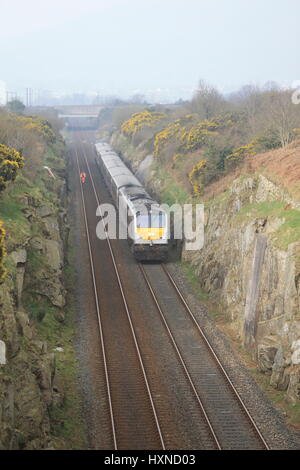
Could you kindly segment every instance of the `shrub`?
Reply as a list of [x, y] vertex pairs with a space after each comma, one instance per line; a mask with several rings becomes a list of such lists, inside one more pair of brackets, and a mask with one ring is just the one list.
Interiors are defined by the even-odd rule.
[[164, 147], [169, 143], [173, 143], [180, 151], [184, 137], [188, 131], [188, 129], [192, 126], [196, 116], [192, 114], [188, 114], [172, 122], [156, 135], [154, 141], [154, 156], [158, 157], [162, 154]]
[[5, 189], [7, 181], [14, 181], [17, 175], [18, 170], [23, 167], [24, 163], [24, 158], [14, 149], [6, 146], [0, 143], [0, 192]]
[[54, 144], [56, 142], [57, 138], [57, 137], [50, 124], [48, 121], [39, 117], [22, 117], [23, 124], [25, 128], [26, 129], [31, 130], [41, 136], [46, 142], [50, 144]]
[[203, 156], [208, 162], [208, 166], [205, 177], [205, 184], [209, 183], [213, 180], [224, 174], [226, 165], [226, 159], [229, 155], [233, 153], [234, 148], [227, 139], [225, 139], [221, 136], [217, 139], [210, 139], [207, 146], [203, 152]]
[[264, 132], [264, 133], [253, 140], [252, 142], [254, 145], [257, 152], [263, 152], [281, 147], [281, 142], [277, 132], [276, 132], [272, 129], [268, 129], [268, 130]]
[[254, 155], [258, 152], [255, 151], [255, 147], [254, 143], [250, 143], [250, 144], [242, 146], [238, 147], [240, 148], [235, 149], [235, 151], [226, 157], [226, 160], [234, 162], [238, 162], [243, 160], [246, 155]]
[[203, 145], [207, 143], [208, 137], [213, 136], [217, 136], [218, 132], [217, 131], [219, 127], [218, 124], [213, 121], [204, 120], [191, 128], [189, 132], [185, 133], [182, 137], [182, 141], [184, 145], [184, 147], [187, 152], [191, 152], [203, 147]]
[[152, 112], [146, 110], [133, 114], [130, 119], [129, 119], [122, 124], [121, 129], [124, 135], [131, 138], [139, 131], [146, 127], [153, 127], [162, 119], [166, 118], [165, 114], [158, 112]]
[[193, 192], [194, 196], [197, 196], [201, 194], [203, 190], [204, 186], [204, 182], [205, 170], [206, 170], [208, 161], [206, 160], [201, 160], [201, 161], [197, 163], [189, 174], [189, 180], [193, 188]]

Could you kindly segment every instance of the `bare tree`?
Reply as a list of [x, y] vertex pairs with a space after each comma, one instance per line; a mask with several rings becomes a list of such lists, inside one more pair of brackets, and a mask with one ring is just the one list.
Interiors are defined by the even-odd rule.
[[251, 135], [255, 135], [257, 131], [258, 117], [262, 110], [263, 103], [262, 102], [262, 92], [260, 88], [256, 85], [246, 85], [240, 89], [240, 90], [234, 97], [235, 102], [239, 105], [240, 109], [243, 110], [246, 115], [248, 125]]
[[218, 113], [225, 105], [225, 101], [223, 97], [216, 88], [211, 85], [204, 80], [200, 80], [198, 87], [193, 98], [191, 102], [191, 110], [199, 115], [203, 119], [209, 119]]
[[282, 147], [286, 147], [292, 140], [292, 130], [300, 126], [300, 109], [292, 102], [291, 91], [289, 90], [278, 90], [274, 89], [266, 93], [265, 112], [266, 121], [269, 122], [271, 128], [275, 130], [280, 140]]

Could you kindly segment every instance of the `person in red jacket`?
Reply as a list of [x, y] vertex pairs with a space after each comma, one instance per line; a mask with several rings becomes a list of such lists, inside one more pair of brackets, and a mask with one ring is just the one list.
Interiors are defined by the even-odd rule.
[[85, 183], [86, 175], [86, 173], [82, 172], [80, 174], [80, 178], [82, 183]]

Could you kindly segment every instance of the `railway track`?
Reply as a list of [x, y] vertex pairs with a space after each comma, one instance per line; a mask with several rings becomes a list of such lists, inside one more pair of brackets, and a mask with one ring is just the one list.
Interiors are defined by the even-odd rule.
[[[140, 442], [140, 448], [146, 449], [148, 448], [157, 449], [174, 448], [179, 449], [186, 446], [191, 449], [195, 448], [206, 449], [219, 449], [216, 441], [213, 437], [206, 420], [200, 414], [197, 406], [193, 406], [192, 412], [189, 408], [190, 404], [183, 406], [179, 403], [179, 407], [186, 410], [194, 424], [194, 428], [197, 434], [194, 439], [194, 447], [189, 441], [187, 435], [190, 429], [185, 431], [184, 439], [180, 440], [180, 433], [181, 429], [176, 429], [177, 426], [183, 425], [179, 412], [179, 424], [175, 423], [173, 417], [174, 413], [170, 413], [172, 402], [166, 407], [166, 400], [163, 399], [164, 394], [162, 390], [163, 386], [153, 372], [159, 367], [159, 357], [151, 363], [154, 356], [153, 351], [150, 352], [150, 360], [144, 344], [143, 338], [141, 338], [140, 343], [143, 347], [143, 352], [148, 361], [146, 375], [146, 369], [143, 365], [143, 369], [145, 376], [151, 373], [152, 387], [156, 389], [154, 395], [150, 390], [150, 385], [148, 389], [151, 399], [152, 406], [155, 411], [155, 420], [160, 438], [160, 442], [147, 447], [147, 438], [150, 440], [150, 436], [143, 436], [135, 429], [135, 436], [133, 435], [131, 440], [135, 445], [125, 444], [123, 438], [116, 438], [115, 447], [119, 449], [131, 449], [136, 447], [136, 442]], [[113, 262], [113, 266], [109, 267], [109, 259], [105, 260], [106, 271], [114, 270], [117, 278], [119, 288], [122, 287], [122, 296], [127, 305], [126, 309], [130, 316], [130, 321], [133, 330], [138, 329], [140, 334], [142, 330], [145, 330], [144, 325], [140, 325], [136, 316], [134, 328], [131, 318], [130, 310], [122, 284], [121, 275], [119, 267], [115, 257], [111, 241], [107, 237], [106, 242], [108, 249], [109, 257]], [[116, 436], [124, 435], [124, 431], [120, 429], [120, 425], [125, 424], [119, 418], [120, 408], [120, 404], [128, 408], [127, 396], [117, 396], [110, 392], [112, 407], [112, 413], [115, 429]], [[111, 341], [106, 345], [106, 349], [114, 348], [117, 338], [125, 334], [125, 326], [120, 316], [118, 322], [106, 329], [115, 333], [116, 337], [115, 341]], [[84, 151], [83, 152], [83, 159], [86, 166], [85, 169], [92, 186], [95, 199], [98, 207], [100, 203], [100, 199], [96, 188], [91, 169]], [[144, 423], [144, 430], [151, 425], [151, 416], [131, 416], [131, 422], [139, 421]], [[184, 374], [179, 379], [180, 385], [183, 389], [182, 397], [189, 396], [189, 391]], [[139, 393], [140, 402], [140, 409], [144, 407], [143, 400], [148, 400], [144, 393]], [[138, 365], [130, 359], [131, 369], [138, 369]], [[129, 387], [125, 376], [125, 380], [119, 380], [120, 385], [123, 382], [123, 387]], [[113, 367], [113, 372], [115, 368], [109, 358], [107, 361], [109, 370]], [[166, 366], [170, 368], [170, 360], [168, 357]], [[103, 296], [100, 303], [103, 308]], [[124, 354], [128, 355], [128, 351], [124, 349]], [[111, 389], [111, 379], [109, 376], [109, 384]], [[159, 412], [158, 414], [155, 407], [159, 407]], [[112, 305], [109, 305], [109, 310], [112, 310]], [[151, 330], [148, 327], [147, 335]], [[120, 447], [120, 439], [122, 442], [122, 447]], [[134, 423], [132, 428], [137, 428]], [[88, 225], [85, 230], [89, 231]], [[99, 296], [98, 291], [94, 294]], [[177, 368], [177, 363], [173, 366]], [[137, 338], [135, 343], [138, 345]]]
[[[269, 450], [268, 445], [218, 357], [183, 296], [180, 290], [165, 265], [154, 265], [140, 264], [139, 266], [157, 309], [175, 350], [178, 356], [179, 361], [188, 377], [191, 386], [208, 423], [213, 436], [219, 449], [256, 449]], [[170, 306], [171, 290], [184, 308], [173, 310]], [[197, 354], [193, 353], [192, 348], [188, 348], [188, 341], [198, 343]], [[185, 328], [188, 333], [185, 338], [182, 332], [182, 325], [185, 321]]]
[[[116, 261], [112, 250], [110, 240], [106, 240], [110, 255], [106, 260], [106, 267], [109, 271], [109, 261], [116, 276], [119, 295], [118, 303], [110, 302], [110, 310], [114, 309], [119, 312], [117, 316], [102, 313], [107, 310], [101, 306], [102, 301], [95, 273], [95, 261], [93, 252], [87, 212], [85, 196], [82, 184], [80, 184], [82, 203], [89, 254], [90, 265], [92, 273], [94, 292], [105, 375], [113, 444], [115, 450], [165, 448], [164, 442], [153, 399], [136, 336], [125, 294], [119, 274]], [[83, 160], [82, 162], [75, 147], [78, 176], [84, 167], [87, 170], [91, 179], [98, 206], [100, 205], [86, 157], [83, 151]], [[116, 290], [114, 301], [118, 296]]]
[[[143, 279], [152, 298], [162, 323], [198, 408], [199, 418], [203, 421], [208, 443], [206, 448], [227, 449], [269, 449], [267, 444], [206, 337], [172, 277], [165, 266], [139, 264]], [[123, 284], [121, 275], [111, 242], [108, 237], [105, 242], [107, 246], [105, 257], [106, 268], [115, 274], [115, 286], [118, 290], [119, 301], [118, 309], [122, 303], [122, 310], [117, 319], [112, 320], [109, 315], [103, 315], [103, 311], [112, 311], [112, 305], [104, 306], [95, 273], [95, 262], [86, 207], [84, 190], [81, 184], [81, 194], [89, 252], [105, 375], [113, 444], [114, 449], [159, 448], [165, 449], [169, 433], [161, 411], [157, 413], [157, 407], [161, 410], [157, 393], [153, 395], [140, 347], [138, 338]], [[86, 154], [82, 144], [77, 144], [81, 146], [81, 157], [75, 149], [78, 168], [78, 172], [84, 167], [90, 180], [93, 195], [99, 207], [100, 200]], [[122, 350], [131, 366], [125, 373], [121, 370], [124, 365]], [[120, 336], [127, 339], [122, 348], [116, 348], [116, 344], [121, 340]], [[182, 324], [188, 325], [188, 339], [182, 332]], [[133, 406], [132, 412], [128, 414], [123, 409]], [[118, 333], [113, 340], [110, 336], [114, 330]], [[136, 397], [136, 401], [126, 402], [131, 396]], [[190, 342], [192, 349], [187, 348], [187, 338]]]

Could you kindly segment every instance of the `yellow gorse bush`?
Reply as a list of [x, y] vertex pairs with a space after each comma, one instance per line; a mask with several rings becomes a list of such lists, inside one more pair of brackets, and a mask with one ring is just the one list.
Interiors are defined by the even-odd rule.
[[170, 124], [155, 136], [154, 145], [154, 157], [158, 157], [162, 151], [167, 142], [179, 140], [181, 135], [185, 130], [178, 121], [176, 121]]
[[197, 163], [189, 174], [189, 181], [193, 188], [193, 194], [196, 196], [201, 194], [204, 187], [203, 179], [205, 172], [205, 170], [207, 167], [208, 160], [204, 159]]
[[250, 143], [250, 144], [237, 148], [234, 152], [227, 156], [227, 160], [233, 161], [237, 161], [242, 159], [247, 155], [254, 155], [256, 154], [255, 147], [255, 143]]
[[56, 140], [56, 136], [49, 123], [45, 120], [38, 117], [34, 117], [36, 118], [31, 118], [30, 117], [31, 121], [26, 123], [25, 128], [32, 130], [36, 132], [46, 140], [46, 142], [50, 143], [54, 143]]
[[0, 143], [0, 191], [4, 189], [8, 181], [14, 181], [17, 175], [18, 170], [24, 166], [24, 159], [19, 152], [18, 152], [13, 148], [8, 147]]
[[196, 124], [187, 132], [182, 135], [182, 140], [183, 148], [185, 152], [192, 152], [201, 148], [207, 143], [209, 137], [215, 137], [219, 135], [220, 131], [225, 129], [234, 125], [234, 121], [232, 116], [228, 112], [224, 115], [216, 116], [215, 118], [210, 120], [206, 119]]
[[152, 127], [156, 125], [162, 119], [166, 118], [165, 114], [157, 112], [150, 112], [146, 110], [141, 112], [135, 113], [131, 116], [131, 118], [126, 121], [122, 124], [121, 129], [124, 135], [131, 138], [139, 131], [146, 127]]
[[182, 140], [187, 131], [187, 126], [191, 124], [195, 118], [195, 115], [190, 114], [178, 119], [171, 123], [155, 136], [154, 145], [154, 156], [157, 157], [160, 155], [164, 147], [167, 143], [172, 142], [177, 143], [180, 147], [182, 144]]
[[220, 125], [213, 121], [204, 120], [191, 128], [189, 131], [182, 136], [182, 142], [186, 151], [189, 152], [194, 151], [202, 147], [206, 143], [209, 136], [217, 136]]
[[184, 155], [181, 153], [178, 153], [174, 154], [172, 158], [174, 163], [175, 163], [182, 159]]
[[187, 153], [192, 152], [204, 146], [207, 142], [209, 137], [219, 135], [219, 131], [225, 128], [233, 125], [233, 121], [227, 117], [228, 115], [217, 117], [213, 120], [206, 120], [196, 123], [197, 116], [193, 114], [189, 114], [169, 124], [169, 125], [156, 135], [154, 142], [154, 156], [158, 157], [161, 153], [167, 143], [172, 142], [178, 145], [179, 153]]
[[39, 135], [44, 139], [45, 139], [47, 143], [54, 143], [57, 139], [56, 135], [48, 121], [37, 116], [32, 117], [30, 116], [23, 116], [15, 114], [11, 114], [8, 120], [12, 121], [30, 131], [32, 131]]

